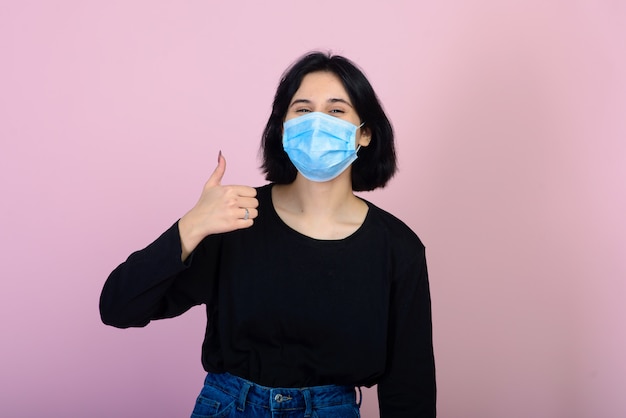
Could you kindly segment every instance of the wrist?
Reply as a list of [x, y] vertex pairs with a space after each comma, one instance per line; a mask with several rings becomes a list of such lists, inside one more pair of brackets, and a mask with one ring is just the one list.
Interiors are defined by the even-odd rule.
[[178, 227], [181, 246], [181, 260], [185, 261], [202, 239], [196, 232], [194, 226], [195, 224], [191, 218], [192, 217], [188, 213], [178, 220]]

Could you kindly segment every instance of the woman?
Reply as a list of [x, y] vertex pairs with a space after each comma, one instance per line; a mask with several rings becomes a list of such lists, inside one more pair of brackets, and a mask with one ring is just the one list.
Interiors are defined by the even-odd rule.
[[220, 151], [217, 167], [206, 184], [196, 205], [147, 248], [135, 253], [110, 274], [101, 294], [100, 309], [103, 322], [118, 327], [146, 326], [151, 320], [178, 316], [194, 305], [206, 304], [207, 324], [201, 359], [208, 374], [191, 417], [359, 417], [355, 387], [377, 385], [381, 417], [434, 417], [436, 398], [429, 289], [424, 248], [417, 236], [401, 221], [372, 204], [355, 196], [353, 192], [382, 188], [397, 170], [392, 128], [369, 82], [357, 67], [344, 57], [313, 53], [302, 58], [286, 71], [276, 92], [273, 109], [262, 138], [263, 169], [270, 184], [257, 188], [220, 185], [227, 164]]

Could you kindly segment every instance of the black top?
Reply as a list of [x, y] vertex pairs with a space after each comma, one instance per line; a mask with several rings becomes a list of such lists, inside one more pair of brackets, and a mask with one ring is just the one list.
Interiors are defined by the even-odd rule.
[[271, 184], [258, 188], [259, 214], [251, 228], [206, 237], [184, 263], [180, 261], [181, 247], [177, 223], [146, 248], [133, 254], [111, 273], [102, 290], [100, 309], [103, 322], [121, 328], [147, 325], [151, 320], [178, 316], [194, 305], [206, 304], [207, 326], [201, 361], [207, 372], [227, 372], [269, 387], [300, 387], [333, 384], [364, 386], [378, 385], [381, 417], [435, 417], [435, 377], [432, 341], [430, 297], [424, 247], [417, 236], [401, 221], [367, 201], [369, 209], [363, 225], [349, 237], [338, 240], [318, 240], [303, 235], [286, 225], [275, 211], [271, 197]]

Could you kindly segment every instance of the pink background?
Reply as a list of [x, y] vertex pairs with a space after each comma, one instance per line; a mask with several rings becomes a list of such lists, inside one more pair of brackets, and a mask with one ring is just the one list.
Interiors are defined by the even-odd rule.
[[[401, 171], [387, 189], [364, 195], [409, 223], [427, 245], [432, 291], [440, 418], [616, 418], [626, 416], [626, 256], [626, 5], [619, 1], [478, 0], [367, 2], [362, 0], [305, 2], [119, 1], [20, 1], [0, 4], [0, 178], [2, 231], [0, 237], [0, 417], [188, 417], [204, 377], [199, 358], [204, 326], [202, 307], [174, 320], [156, 322], [144, 329], [118, 330], [99, 323], [98, 296], [107, 274], [132, 251], [146, 245], [194, 204], [221, 148], [229, 162], [225, 183], [263, 184], [257, 154], [259, 140], [280, 74], [295, 59], [310, 49], [333, 49], [363, 66], [396, 127]], [[363, 417], [377, 417], [375, 390], [365, 391]]]

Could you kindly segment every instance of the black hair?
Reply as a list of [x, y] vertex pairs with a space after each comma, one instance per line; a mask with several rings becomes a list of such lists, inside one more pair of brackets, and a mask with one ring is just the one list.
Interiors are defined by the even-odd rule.
[[397, 169], [393, 129], [371, 85], [361, 70], [347, 58], [329, 53], [313, 52], [302, 57], [288, 68], [282, 77], [275, 95], [271, 114], [264, 130], [261, 143], [263, 162], [261, 168], [266, 176], [266, 180], [280, 184], [288, 184], [296, 180], [297, 170], [282, 147], [283, 124], [290, 103], [305, 75], [313, 72], [326, 71], [335, 74], [341, 81], [348, 94], [354, 108], [364, 125], [371, 132], [371, 140], [368, 146], [359, 148], [357, 160], [352, 164], [351, 174], [353, 191], [369, 191], [384, 186], [395, 173]]

